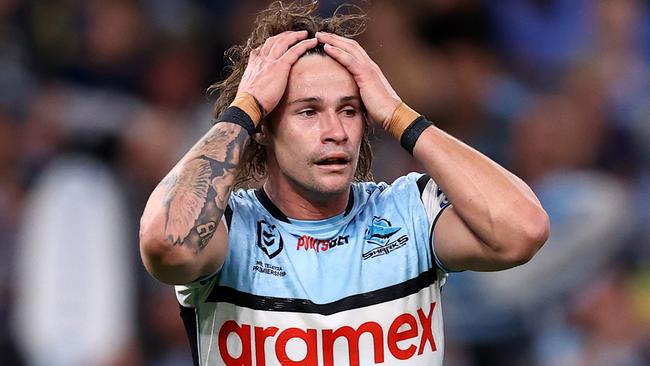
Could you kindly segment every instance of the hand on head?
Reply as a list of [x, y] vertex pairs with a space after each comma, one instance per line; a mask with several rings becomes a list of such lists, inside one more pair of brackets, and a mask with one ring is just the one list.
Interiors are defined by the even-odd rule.
[[354, 78], [358, 86], [362, 100], [368, 112], [370, 119], [385, 128], [401, 100], [386, 78], [377, 64], [371, 59], [363, 48], [354, 40], [330, 33], [322, 32], [317, 32], [316, 38], [319, 42], [324, 44], [324, 50], [331, 57], [347, 68]]
[[284, 94], [290, 70], [293, 65], [307, 50], [316, 46], [318, 41], [314, 38], [306, 39], [308, 31], [286, 31], [267, 39], [263, 45], [251, 52], [248, 63], [239, 85], [237, 94], [249, 93], [254, 96], [262, 109], [262, 114], [267, 114], [275, 108]]
[[322, 43], [327, 54], [345, 67], [352, 75], [360, 90], [360, 95], [371, 120], [385, 128], [401, 100], [388, 81], [381, 70], [356, 41], [335, 34], [323, 32], [317, 32], [316, 37], [307, 39], [308, 31], [286, 31], [267, 39], [263, 45], [251, 52], [247, 67], [242, 77], [238, 90], [238, 94], [248, 93], [254, 96], [262, 109], [262, 114], [267, 114], [275, 108], [284, 94], [291, 68], [304, 53]]

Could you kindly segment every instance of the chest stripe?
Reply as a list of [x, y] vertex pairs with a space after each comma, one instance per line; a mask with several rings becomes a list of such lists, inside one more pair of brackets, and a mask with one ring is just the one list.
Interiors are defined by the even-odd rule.
[[205, 302], [224, 302], [255, 310], [288, 312], [311, 313], [326, 315], [331, 315], [343, 311], [355, 309], [382, 303], [406, 297], [432, 285], [437, 280], [436, 268], [432, 268], [416, 277], [398, 284], [365, 293], [352, 295], [333, 302], [322, 304], [317, 304], [308, 299], [284, 298], [256, 295], [244, 292], [225, 286], [215, 286], [207, 298]]

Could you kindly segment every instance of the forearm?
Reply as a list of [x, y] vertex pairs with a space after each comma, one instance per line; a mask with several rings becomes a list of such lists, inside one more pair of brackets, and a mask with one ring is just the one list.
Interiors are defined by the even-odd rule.
[[545, 213], [531, 189], [521, 180], [479, 152], [439, 129], [433, 126], [426, 129], [416, 142], [413, 152], [414, 156], [424, 167], [426, 171], [443, 190], [459, 215], [468, 227], [484, 243], [496, 251], [503, 250], [510, 246], [526, 242], [541, 245], [547, 236], [547, 225], [539, 224], [547, 220]]
[[206, 134], [178, 163], [155, 189], [146, 206], [141, 222], [141, 247], [144, 263], [151, 272], [158, 277], [174, 277], [163, 272], [171, 271], [183, 278], [190, 277], [203, 268], [207, 260], [215, 257], [222, 248], [209, 248], [207, 253], [203, 253], [217, 231], [238, 171], [242, 153], [249, 139], [247, 131], [239, 125], [228, 123], [217, 123]]
[[187, 246], [197, 251], [203, 249], [213, 233], [225, 210], [230, 193], [239, 168], [239, 164], [243, 150], [248, 141], [248, 135], [242, 127], [231, 123], [218, 123], [199, 141], [161, 182], [159, 188], [165, 191], [164, 200], [161, 207], [165, 216], [165, 238], [174, 245]]

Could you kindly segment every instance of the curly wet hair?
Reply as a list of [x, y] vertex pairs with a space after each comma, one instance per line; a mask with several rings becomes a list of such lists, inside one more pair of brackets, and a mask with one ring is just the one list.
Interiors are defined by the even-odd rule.
[[[302, 1], [287, 3], [280, 1], [275, 1], [257, 15], [252, 32], [244, 44], [234, 46], [227, 50], [225, 54], [228, 64], [226, 71], [227, 75], [225, 79], [210, 86], [207, 92], [219, 94], [214, 106], [214, 116], [219, 116], [230, 104], [235, 97], [240, 81], [248, 62], [251, 51], [263, 45], [268, 38], [286, 31], [294, 31], [307, 30], [309, 38], [313, 38], [316, 32], [321, 31], [332, 33], [349, 38], [353, 38], [359, 35], [364, 31], [366, 23], [366, 15], [359, 7], [351, 5], [345, 5], [338, 7], [331, 17], [323, 18], [317, 14], [318, 0], [306, 2]], [[240, 187], [253, 184], [262, 180], [266, 177], [266, 152], [263, 146], [252, 139], [244, 150], [239, 172], [235, 181], [235, 186]], [[354, 177], [354, 181], [367, 181], [372, 180], [371, 168], [372, 154], [368, 138], [368, 125], [366, 116], [366, 125], [361, 144], [359, 158]], [[324, 55], [323, 45], [319, 43], [317, 47], [306, 52], [306, 54], [318, 53]]]

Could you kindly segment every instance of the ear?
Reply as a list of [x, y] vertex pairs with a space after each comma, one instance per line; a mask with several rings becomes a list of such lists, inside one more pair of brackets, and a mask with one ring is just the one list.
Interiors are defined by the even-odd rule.
[[259, 132], [256, 132], [252, 137], [256, 142], [263, 146], [268, 146], [270, 142], [270, 134], [267, 126], [266, 123], [262, 123], [260, 126]]

